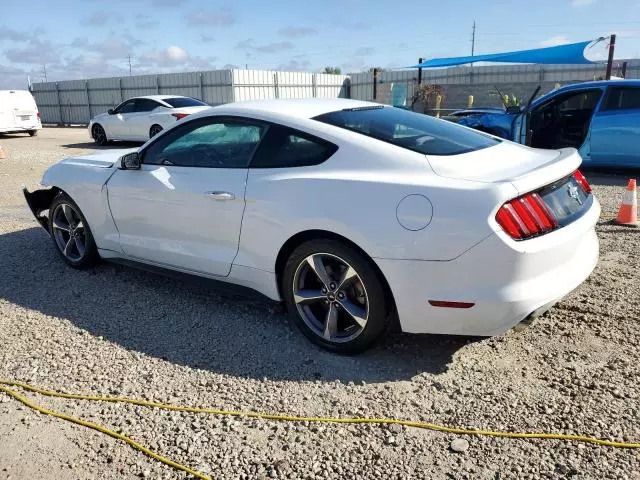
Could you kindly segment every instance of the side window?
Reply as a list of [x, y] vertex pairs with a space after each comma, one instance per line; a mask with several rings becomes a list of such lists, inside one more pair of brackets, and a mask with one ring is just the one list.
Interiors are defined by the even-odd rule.
[[122, 104], [117, 108], [115, 113], [120, 114], [130, 113], [134, 112], [135, 108], [135, 104], [136, 100], [130, 100]]
[[148, 99], [137, 99], [136, 102], [135, 107], [135, 111], [138, 112], [148, 112], [153, 110], [160, 105], [156, 102], [152, 100]]
[[611, 88], [607, 98], [603, 110], [617, 110], [640, 109], [640, 88]]
[[205, 118], [186, 123], [168, 134], [160, 137], [143, 151], [143, 163], [148, 164], [172, 166], [212, 168], [246, 168], [261, 138], [265, 127], [260, 125], [242, 121]]
[[601, 95], [601, 91], [597, 90], [590, 91], [580, 92], [570, 96], [560, 103], [559, 106], [560, 111], [573, 110], [590, 110], [594, 109]]
[[251, 163], [251, 168], [274, 168], [297, 167], [316, 165], [322, 163], [335, 153], [337, 147], [329, 142], [284, 126], [273, 125], [270, 126]]

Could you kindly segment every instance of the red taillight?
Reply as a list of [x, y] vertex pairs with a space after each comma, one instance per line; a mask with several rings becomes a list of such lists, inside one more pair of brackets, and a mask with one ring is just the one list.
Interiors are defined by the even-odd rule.
[[590, 185], [584, 175], [578, 170], [576, 170], [573, 174], [574, 179], [576, 180], [587, 194], [591, 193], [592, 190]]
[[499, 224], [509, 236], [515, 239], [520, 240], [543, 234], [557, 228], [558, 223], [555, 217], [542, 198], [536, 193], [530, 193], [505, 203], [498, 211], [496, 215], [496, 220]]
[[41, 118], [41, 116], [40, 112], [37, 112], [37, 117], [39, 121]]
[[178, 121], [179, 120], [189, 115], [188, 113], [172, 113], [171, 115], [175, 117]]

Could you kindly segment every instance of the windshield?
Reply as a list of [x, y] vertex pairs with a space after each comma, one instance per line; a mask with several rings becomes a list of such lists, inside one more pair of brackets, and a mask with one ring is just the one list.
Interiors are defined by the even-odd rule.
[[176, 97], [172, 98], [167, 98], [162, 100], [170, 105], [175, 108], [189, 107], [200, 106], [208, 106], [207, 104], [199, 100], [193, 98], [187, 97]]
[[501, 141], [488, 136], [443, 120], [436, 119], [429, 116], [397, 108], [380, 106], [374, 107], [359, 108], [332, 112], [315, 117], [316, 120], [353, 131], [411, 150], [428, 155], [455, 155], [483, 149], [497, 144]]

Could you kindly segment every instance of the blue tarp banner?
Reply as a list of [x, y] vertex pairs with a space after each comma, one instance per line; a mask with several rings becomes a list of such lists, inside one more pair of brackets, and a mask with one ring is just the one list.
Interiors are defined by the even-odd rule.
[[588, 64], [599, 63], [588, 60], [584, 55], [584, 49], [594, 41], [591, 40], [582, 42], [543, 48], [511, 52], [461, 57], [440, 58], [432, 59], [408, 68], [430, 68], [451, 66], [467, 64], [475, 62], [495, 62], [518, 63], [553, 64]]

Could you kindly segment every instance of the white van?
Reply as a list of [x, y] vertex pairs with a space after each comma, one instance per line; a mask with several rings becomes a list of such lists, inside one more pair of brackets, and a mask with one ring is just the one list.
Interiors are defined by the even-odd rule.
[[32, 94], [28, 91], [24, 90], [0, 90], [0, 133], [27, 132], [31, 136], [37, 135], [37, 130], [42, 129], [40, 114]]

